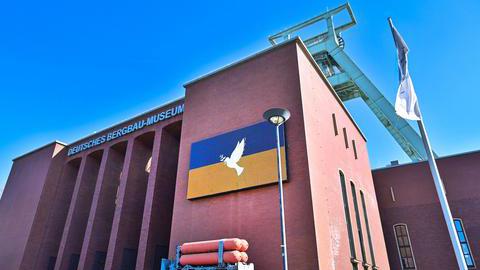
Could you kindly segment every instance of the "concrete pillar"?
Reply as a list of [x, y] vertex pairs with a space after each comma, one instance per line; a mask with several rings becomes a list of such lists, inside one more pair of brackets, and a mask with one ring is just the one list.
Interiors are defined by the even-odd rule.
[[120, 269], [135, 269], [136, 260], [143, 212], [148, 179], [148, 174], [146, 170], [147, 163], [151, 157], [154, 137], [154, 132], [149, 132], [129, 141], [125, 160], [125, 164], [121, 178], [117, 197], [117, 201], [107, 255], [105, 270]]
[[97, 180], [102, 153], [102, 151], [98, 151], [89, 155], [81, 161], [82, 162], [75, 186], [66, 222], [59, 248], [55, 270], [72, 270], [77, 269], [80, 254], [87, 222], [95, 186], [96, 178]]
[[143, 270], [160, 269], [160, 264], [161, 258], [167, 258], [170, 234], [175, 187], [176, 174], [178, 161], [178, 156], [181, 121], [164, 128], [160, 131], [156, 133], [153, 150], [151, 171], [149, 177], [141, 232], [139, 244], [136, 270]]
[[88, 221], [79, 262], [78, 269], [103, 269], [106, 257], [115, 208], [115, 202], [117, 189], [120, 181], [120, 176], [124, 162], [127, 142], [123, 142], [115, 145], [105, 151], [102, 160], [96, 185], [91, 207], [90, 214]]
[[80, 169], [81, 159], [77, 158], [66, 163], [63, 167], [62, 172], [55, 191], [55, 200], [52, 207], [53, 207], [48, 220], [46, 232], [40, 248], [39, 255], [36, 261], [34, 269], [42, 269], [53, 270], [56, 262], [56, 259], [61, 239], [73, 193], [77, 177]]

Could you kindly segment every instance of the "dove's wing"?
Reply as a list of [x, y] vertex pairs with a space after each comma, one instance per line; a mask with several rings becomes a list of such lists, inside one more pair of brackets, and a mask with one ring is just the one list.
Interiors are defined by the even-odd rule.
[[237, 163], [239, 161], [243, 154], [245, 146], [245, 138], [244, 138], [239, 142], [237, 142], [237, 144], [230, 157], [230, 161], [231, 160], [235, 163]]

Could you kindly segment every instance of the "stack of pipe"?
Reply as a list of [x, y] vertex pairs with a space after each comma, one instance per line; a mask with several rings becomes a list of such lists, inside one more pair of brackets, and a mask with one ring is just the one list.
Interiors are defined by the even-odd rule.
[[218, 265], [218, 250], [220, 241], [223, 241], [223, 262], [232, 264], [241, 262], [246, 263], [248, 260], [248, 256], [246, 252], [249, 246], [248, 242], [245, 240], [237, 238], [230, 238], [228, 239], [224, 239], [204, 241], [184, 243], [180, 248], [181, 253], [180, 262], [181, 265], [191, 265], [195, 266], [206, 265]]

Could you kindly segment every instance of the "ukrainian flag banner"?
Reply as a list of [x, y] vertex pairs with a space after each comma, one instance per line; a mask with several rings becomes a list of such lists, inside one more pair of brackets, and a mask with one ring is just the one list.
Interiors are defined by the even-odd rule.
[[[187, 198], [191, 199], [264, 185], [278, 182], [277, 167], [276, 144], [276, 134], [275, 127], [267, 122], [262, 122], [256, 124], [193, 143], [191, 147], [190, 166], [189, 172]], [[287, 179], [284, 126], [283, 124], [280, 128], [280, 139], [282, 170], [283, 180]]]

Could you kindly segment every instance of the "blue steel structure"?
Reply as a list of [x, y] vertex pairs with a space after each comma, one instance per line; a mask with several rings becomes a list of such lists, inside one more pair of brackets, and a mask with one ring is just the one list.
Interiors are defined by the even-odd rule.
[[162, 259], [161, 266], [161, 270], [254, 270], [254, 264], [250, 264], [238, 263], [232, 264], [224, 263], [223, 261], [224, 247], [224, 242], [220, 240], [218, 250], [218, 265], [198, 266], [194, 266], [188, 265], [182, 266], [180, 263], [181, 251], [180, 246], [177, 246], [175, 260]]
[[[421, 138], [415, 130], [402, 118], [397, 116], [392, 105], [347, 54], [344, 50], [345, 43], [341, 35], [342, 32], [356, 25], [356, 20], [350, 5], [348, 3], [303, 22], [289, 28], [269, 37], [269, 41], [274, 45], [283, 40], [289, 39], [300, 31], [319, 22], [326, 21], [327, 29], [326, 31], [306, 39], [302, 39], [313, 57], [343, 102], [356, 98], [362, 98], [375, 115], [389, 132], [412, 161], [426, 160], [426, 154]], [[343, 11], [348, 13], [349, 21], [336, 27], [334, 26], [333, 17]]]

